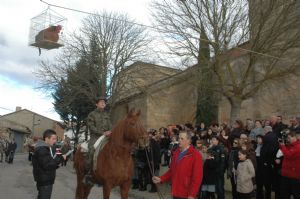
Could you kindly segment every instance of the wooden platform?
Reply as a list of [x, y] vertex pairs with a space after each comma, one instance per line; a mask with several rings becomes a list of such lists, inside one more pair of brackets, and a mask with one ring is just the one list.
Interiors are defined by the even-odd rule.
[[28, 45], [44, 49], [51, 50], [49, 49], [54, 49], [64, 46], [64, 45], [59, 43], [47, 40], [41, 40], [43, 41], [39, 41]]

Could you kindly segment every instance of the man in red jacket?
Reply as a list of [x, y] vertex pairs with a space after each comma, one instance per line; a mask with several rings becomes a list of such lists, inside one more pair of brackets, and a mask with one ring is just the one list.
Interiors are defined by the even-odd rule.
[[159, 177], [155, 175], [152, 179], [154, 183], [162, 183], [170, 181], [172, 185], [172, 193], [173, 199], [195, 199], [202, 181], [203, 172], [202, 157], [200, 153], [191, 145], [191, 134], [185, 131], [181, 131], [179, 135], [179, 147], [174, 153], [172, 157], [170, 168], [165, 174]]
[[287, 132], [288, 134], [287, 139], [289, 144], [287, 145], [282, 144], [281, 143], [280, 148], [283, 154], [282, 172], [281, 174], [282, 176], [280, 194], [282, 199], [289, 199], [293, 195], [295, 199], [300, 199], [300, 142], [298, 139], [297, 141], [297, 136], [295, 132], [291, 131], [292, 132]]

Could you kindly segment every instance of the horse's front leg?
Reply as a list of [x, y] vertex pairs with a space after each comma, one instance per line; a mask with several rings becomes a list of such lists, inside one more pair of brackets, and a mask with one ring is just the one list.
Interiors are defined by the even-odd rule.
[[110, 184], [107, 183], [103, 185], [103, 199], [109, 199], [110, 195], [110, 194], [112, 187]]
[[130, 180], [125, 182], [120, 186], [121, 194], [121, 199], [128, 199], [128, 193], [131, 185], [131, 181]]

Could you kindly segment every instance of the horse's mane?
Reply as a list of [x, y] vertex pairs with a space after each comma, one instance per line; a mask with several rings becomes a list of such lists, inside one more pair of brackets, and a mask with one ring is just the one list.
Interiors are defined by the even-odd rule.
[[115, 125], [117, 126], [113, 127], [110, 141], [118, 145], [122, 145], [123, 144], [124, 128], [125, 130], [126, 120], [127, 117], [126, 117], [122, 119]]

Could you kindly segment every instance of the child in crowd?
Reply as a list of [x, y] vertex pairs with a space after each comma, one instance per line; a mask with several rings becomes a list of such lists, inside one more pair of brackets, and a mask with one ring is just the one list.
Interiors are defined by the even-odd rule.
[[247, 150], [242, 149], [240, 150], [239, 151], [239, 159], [240, 161], [237, 168], [237, 195], [238, 199], [250, 199], [253, 197], [253, 193], [254, 189], [252, 178], [256, 177], [255, 176], [255, 170], [253, 165], [250, 159], [248, 159], [247, 155]]

